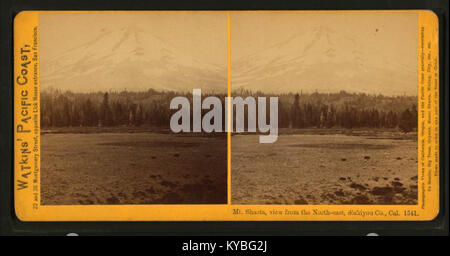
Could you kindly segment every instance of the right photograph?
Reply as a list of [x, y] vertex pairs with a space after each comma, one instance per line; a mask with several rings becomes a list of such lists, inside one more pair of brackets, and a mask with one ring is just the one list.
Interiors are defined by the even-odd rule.
[[278, 105], [267, 104], [271, 109], [270, 114], [278, 113], [277, 138], [273, 143], [260, 143], [261, 132], [231, 132], [231, 204], [321, 205], [357, 204], [362, 205], [417, 205], [418, 193], [418, 110], [418, 16], [414, 13], [357, 13], [257, 12], [230, 13], [231, 96], [245, 98], [273, 97], [278, 99]]

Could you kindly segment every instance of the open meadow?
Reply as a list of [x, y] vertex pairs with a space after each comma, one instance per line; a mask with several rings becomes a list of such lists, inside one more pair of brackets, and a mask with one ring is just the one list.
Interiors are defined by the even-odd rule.
[[41, 204], [46, 205], [107, 204], [227, 204], [227, 169], [226, 136], [186, 136], [160, 133], [142, 132], [131, 133], [125, 132], [93, 133], [47, 133], [41, 135], [41, 185]]
[[232, 175], [232, 204], [417, 204], [417, 178], [418, 172], [417, 157], [417, 144], [416, 133], [406, 135], [398, 132], [390, 131], [378, 132], [372, 131], [349, 134], [332, 133], [328, 132], [321, 134], [317, 131], [303, 134], [286, 134], [278, 136], [278, 141], [272, 144], [259, 144], [257, 135], [233, 135], [232, 140]]

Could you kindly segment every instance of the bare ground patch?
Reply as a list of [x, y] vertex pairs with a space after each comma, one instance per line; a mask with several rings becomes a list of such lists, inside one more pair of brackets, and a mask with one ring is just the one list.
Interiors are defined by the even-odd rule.
[[407, 139], [399, 140], [385, 134], [381, 137], [368, 131], [370, 138], [363, 136], [351, 136], [340, 134], [314, 135], [310, 134], [301, 134], [281, 135], [275, 144], [259, 144], [257, 136], [233, 136], [232, 141], [232, 204], [417, 204], [417, 141]]
[[142, 133], [113, 133], [71, 134], [47, 134], [42, 137], [41, 186], [41, 203], [45, 205], [104, 204], [223, 204], [227, 202], [227, 182], [226, 137], [182, 137], [164, 134]]

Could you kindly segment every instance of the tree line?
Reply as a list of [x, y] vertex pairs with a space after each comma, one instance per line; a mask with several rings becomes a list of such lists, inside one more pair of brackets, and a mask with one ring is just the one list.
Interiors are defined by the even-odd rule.
[[327, 128], [339, 127], [344, 128], [398, 128], [404, 132], [409, 132], [417, 128], [417, 119], [418, 115], [416, 105], [412, 102], [409, 107], [405, 107], [402, 111], [397, 111], [393, 109], [384, 110], [369, 106], [362, 108], [357, 107], [351, 102], [345, 102], [340, 106], [333, 104], [328, 104], [320, 102], [313, 103], [309, 102], [301, 104], [300, 95], [296, 93], [293, 104], [284, 104], [281, 100], [279, 106], [279, 127], [310, 128], [308, 127]]
[[[404, 132], [409, 132], [417, 128], [417, 96], [395, 96], [373, 95], [357, 93], [348, 93], [344, 91], [337, 93], [307, 93], [267, 94], [242, 90], [232, 92], [233, 97], [240, 96], [244, 98], [248, 96], [259, 97], [279, 97], [278, 114], [280, 128], [397, 128]], [[151, 126], [168, 128], [172, 114], [176, 111], [169, 108], [170, 102], [175, 96], [183, 96], [191, 100], [193, 95], [189, 92], [181, 93], [156, 91], [151, 89], [143, 92], [105, 92], [85, 93], [63, 92], [56, 90], [45, 90], [41, 92], [41, 124], [43, 128], [58, 127], [139, 126]], [[224, 105], [225, 94], [213, 95], [219, 97]], [[201, 97], [203, 98], [210, 96], [206, 94]]]

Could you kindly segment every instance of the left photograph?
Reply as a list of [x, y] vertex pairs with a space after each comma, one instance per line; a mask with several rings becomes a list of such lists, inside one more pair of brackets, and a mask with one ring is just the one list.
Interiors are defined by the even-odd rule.
[[227, 204], [227, 133], [187, 132], [173, 132], [170, 127], [171, 117], [178, 110], [170, 107], [172, 98], [185, 97], [193, 106], [193, 89], [201, 89], [202, 97], [214, 96], [224, 100], [227, 94], [227, 14], [195, 13], [153, 13], [131, 14], [119, 13], [43, 13], [39, 15], [40, 92], [41, 116], [41, 205], [75, 205], [88, 204], [99, 205], [130, 204]]

